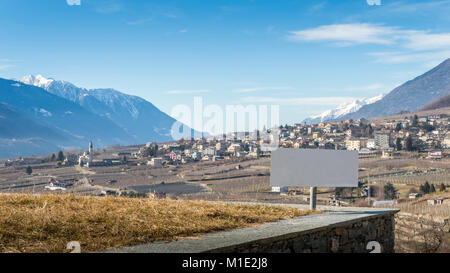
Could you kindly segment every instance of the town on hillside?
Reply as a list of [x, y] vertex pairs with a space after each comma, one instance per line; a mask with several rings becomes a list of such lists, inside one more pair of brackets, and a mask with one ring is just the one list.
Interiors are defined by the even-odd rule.
[[[231, 133], [226, 135], [184, 139], [171, 142], [129, 146], [116, 146], [95, 151], [94, 143], [90, 142], [87, 150], [82, 152], [70, 151], [45, 156], [27, 157], [4, 160], [0, 169], [1, 179], [0, 192], [58, 192], [94, 195], [123, 195], [196, 199], [221, 200], [266, 200], [274, 202], [308, 202], [307, 189], [272, 189], [269, 184], [271, 151], [265, 147], [274, 141], [274, 130], [278, 136], [278, 146], [283, 148], [312, 149], [355, 150], [359, 152], [359, 189], [325, 189], [319, 193], [319, 203], [342, 206], [360, 204], [371, 198], [370, 205], [385, 204], [384, 200], [397, 203], [399, 199], [416, 199], [423, 195], [422, 184], [429, 183], [435, 192], [448, 186], [450, 136], [448, 132], [449, 114], [441, 112], [418, 112], [401, 114], [384, 118], [349, 120], [311, 124], [292, 124], [261, 131]], [[385, 184], [393, 184], [391, 192], [382, 192]]]

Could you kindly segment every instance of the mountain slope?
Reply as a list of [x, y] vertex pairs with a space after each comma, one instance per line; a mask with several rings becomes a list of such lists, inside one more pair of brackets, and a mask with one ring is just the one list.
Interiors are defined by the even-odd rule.
[[5, 103], [0, 103], [0, 158], [16, 157], [24, 155], [34, 155], [56, 151], [60, 148], [54, 143], [66, 143], [68, 138], [51, 128], [42, 125], [35, 121], [24, 113]]
[[135, 137], [136, 141], [142, 143], [150, 141], [168, 141], [172, 140], [170, 134], [171, 126], [176, 120], [161, 111], [151, 103], [139, 97], [125, 94], [113, 89], [87, 89], [78, 87], [69, 82], [47, 79], [40, 75], [35, 76], [27, 76], [21, 79], [21, 82], [32, 85], [41, 87], [53, 94], [69, 100], [100, 116], [108, 118], [113, 122]]
[[450, 95], [445, 96], [427, 105], [420, 110], [423, 111], [424, 111], [437, 109], [446, 107], [450, 107]]
[[341, 117], [338, 120], [378, 117], [381, 116], [393, 115], [402, 111], [415, 111], [436, 100], [450, 94], [450, 59], [447, 59], [436, 67], [422, 75], [413, 79], [394, 89], [382, 99], [372, 104], [366, 105], [354, 113], [351, 113]]
[[371, 104], [383, 98], [382, 94], [371, 98], [363, 99], [359, 99], [349, 103], [345, 103], [338, 106], [337, 108], [328, 110], [318, 115], [312, 116], [304, 120], [303, 119], [303, 123], [311, 124], [333, 120], [354, 112], [358, 111], [359, 109], [365, 105]]
[[43, 138], [51, 140], [68, 140], [67, 137], [62, 135], [58, 132], [48, 127], [38, 123], [24, 113], [19, 111], [13, 107], [5, 103], [0, 102], [0, 138]]
[[[10, 80], [0, 79], [0, 101], [13, 107], [14, 109], [41, 126], [49, 128], [57, 134], [63, 136], [63, 139], [58, 139], [58, 144], [63, 146], [66, 145], [73, 146], [84, 145], [91, 139], [96, 142], [98, 146], [103, 146], [115, 144], [126, 144], [131, 143], [135, 140], [130, 135], [121, 128], [106, 118], [97, 116], [80, 106], [70, 101], [52, 94], [41, 88], [23, 84]], [[48, 135], [46, 138], [52, 140]]]

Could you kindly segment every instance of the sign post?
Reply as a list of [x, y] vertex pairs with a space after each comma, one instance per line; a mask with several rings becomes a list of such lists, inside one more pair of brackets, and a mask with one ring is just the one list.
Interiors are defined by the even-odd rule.
[[310, 187], [310, 210], [315, 210], [316, 208], [316, 204], [317, 200], [316, 195], [317, 193], [316, 192], [317, 188], [315, 187]]
[[317, 199], [317, 187], [358, 187], [358, 151], [314, 149], [289, 149], [281, 148], [271, 152], [271, 168], [270, 183], [272, 187], [286, 187], [293, 186], [310, 188], [310, 210], [316, 209]]

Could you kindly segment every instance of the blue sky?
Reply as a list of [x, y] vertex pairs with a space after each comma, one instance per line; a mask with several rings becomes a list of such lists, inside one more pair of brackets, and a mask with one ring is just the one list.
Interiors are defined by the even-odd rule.
[[202, 96], [204, 104], [279, 104], [281, 123], [293, 123], [356, 98], [365, 98], [388, 92], [396, 86], [421, 74], [450, 56], [450, 0], [426, 1], [380, 1], [382, 5], [369, 5], [366, 0], [340, 1], [289, 1], [247, 0], [223, 1], [187, 0], [182, 1], [80, 0], [1, 0], [0, 5], [0, 77], [17, 79], [29, 74], [41, 74], [47, 77], [69, 81], [81, 87], [92, 88], [108, 87], [145, 98], [167, 113], [177, 104], [193, 105], [193, 96]]

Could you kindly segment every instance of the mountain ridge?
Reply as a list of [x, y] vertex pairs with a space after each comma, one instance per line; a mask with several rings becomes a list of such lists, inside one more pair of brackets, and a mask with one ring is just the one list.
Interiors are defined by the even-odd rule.
[[[17, 156], [16, 150], [24, 151], [21, 155], [34, 155], [43, 151], [54, 152], [65, 147], [82, 148], [92, 139], [99, 147], [117, 144], [125, 145], [133, 142], [134, 138], [124, 130], [116, 125], [108, 119], [94, 114], [77, 104], [48, 92], [42, 88], [25, 84], [15, 81], [0, 78], [1, 102], [2, 117], [0, 121], [0, 127], [9, 134], [2, 134], [2, 145], [0, 142], [0, 157]], [[24, 149], [23, 145], [28, 146], [29, 150]]]
[[176, 120], [160, 110], [150, 102], [137, 96], [127, 94], [111, 88], [88, 89], [77, 86], [69, 82], [45, 78], [41, 75], [28, 75], [19, 80], [24, 83], [41, 87], [53, 94], [71, 101], [100, 116], [108, 118], [129, 133], [135, 137], [138, 142], [144, 143], [150, 141], [162, 142], [172, 140], [171, 134], [171, 126]]
[[365, 118], [370, 118], [393, 115], [400, 112], [405, 111], [413, 112], [438, 99], [450, 94], [450, 57], [435, 67], [421, 75], [414, 78], [395, 88], [380, 100], [374, 103], [362, 107], [357, 111], [353, 113], [350, 113], [335, 120], [343, 120]]
[[[85, 136], [93, 139], [97, 138], [98, 142], [112, 143], [116, 141], [125, 143], [132, 138], [122, 130], [118, 129], [112, 122], [104, 118], [95, 115], [77, 104], [48, 92], [42, 88], [24, 84], [11, 80], [0, 79], [0, 87], [2, 91], [1, 101], [21, 111], [34, 119], [47, 126], [57, 128], [61, 131], [74, 136]], [[106, 134], [110, 130], [116, 132], [115, 140]]]

